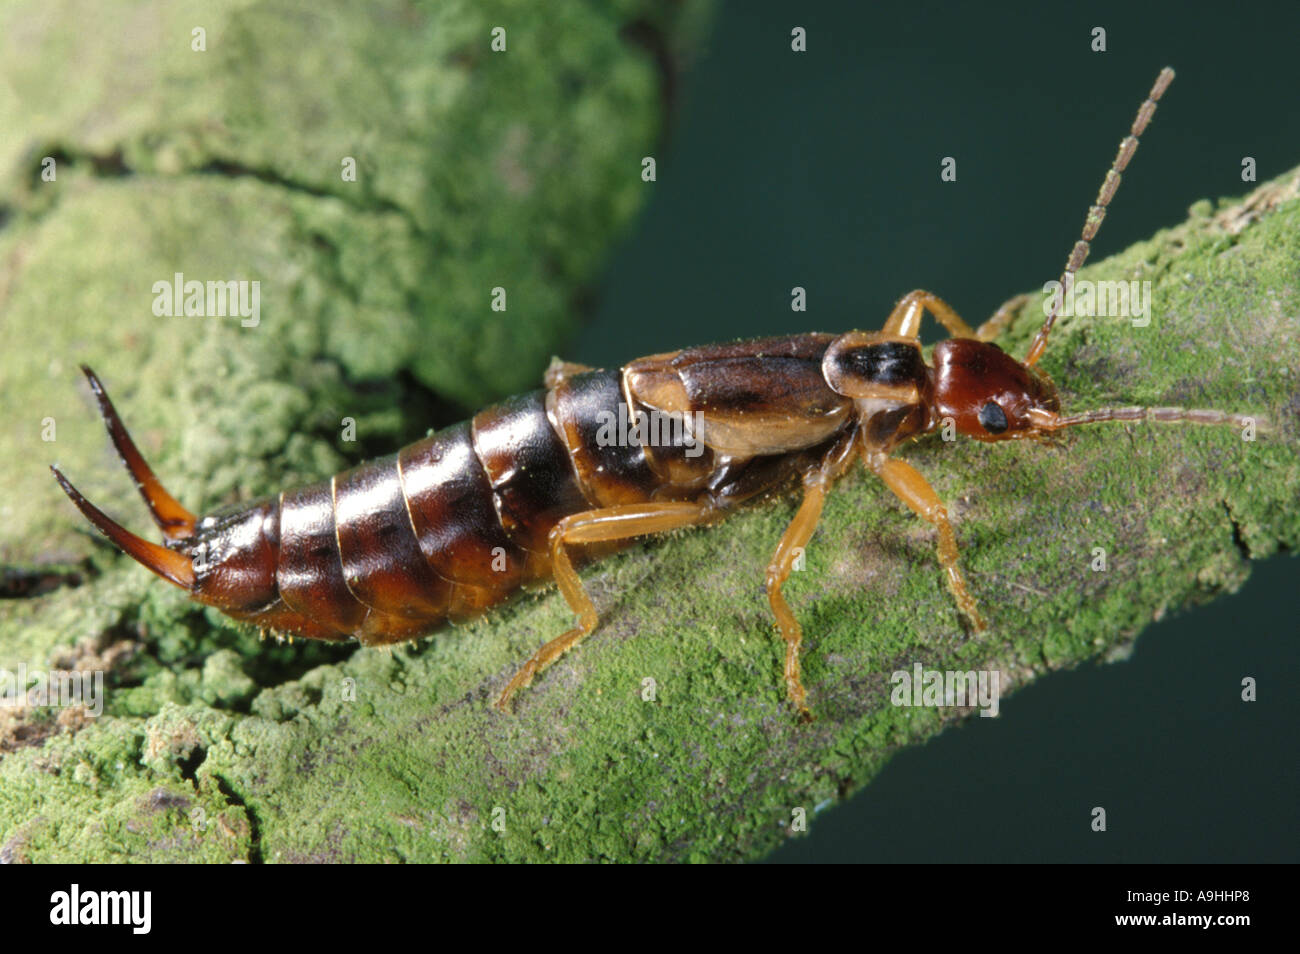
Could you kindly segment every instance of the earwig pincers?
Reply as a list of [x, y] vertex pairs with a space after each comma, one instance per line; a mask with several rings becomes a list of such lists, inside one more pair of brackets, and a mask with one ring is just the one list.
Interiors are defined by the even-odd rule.
[[[917, 289], [899, 300], [879, 332], [811, 333], [699, 347], [643, 357], [612, 371], [554, 362], [537, 391], [504, 401], [384, 458], [365, 463], [328, 480], [198, 518], [169, 495], [136, 448], [95, 373], [83, 367], [110, 435], [165, 540], [161, 546], [130, 533], [81, 496], [55, 467], [54, 476], [84, 516], [121, 550], [201, 603], [260, 627], [309, 638], [377, 645], [409, 640], [448, 621], [476, 617], [524, 586], [554, 578], [579, 625], [544, 644], [505, 685], [496, 704], [504, 710], [515, 693], [595, 630], [599, 616], [572, 562], [596, 544], [601, 553], [641, 536], [715, 522], [745, 503], [789, 486], [802, 488], [802, 501], [766, 568], [766, 594], [785, 646], [784, 681], [795, 711], [809, 715], [800, 669], [801, 628], [781, 592], [794, 563], [813, 535], [830, 487], [858, 459], [938, 534], [938, 560], [958, 609], [976, 631], [986, 625], [959, 565], [957, 542], [946, 506], [919, 471], [893, 455], [901, 446], [948, 423], [961, 435], [988, 442], [1042, 437], [1079, 424], [1137, 420], [1246, 425], [1253, 418], [1224, 412], [1170, 408], [1107, 408], [1062, 416], [1056, 387], [1038, 367], [1064, 297], [1057, 297], [1021, 363], [992, 343], [1014, 312], [1011, 301], [975, 330], [938, 296]], [[1159, 99], [1175, 75], [1165, 68], [1136, 114], [1065, 266], [1060, 285], [1068, 292]], [[611, 440], [609, 422], [650, 417], [681, 424]], [[927, 311], [948, 331], [926, 364], [918, 334]]]

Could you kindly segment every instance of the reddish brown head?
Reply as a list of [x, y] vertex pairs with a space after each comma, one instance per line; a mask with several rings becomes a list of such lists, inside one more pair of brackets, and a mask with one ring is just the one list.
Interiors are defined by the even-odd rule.
[[945, 419], [952, 419], [959, 434], [986, 441], [995, 441], [1036, 436], [1056, 421], [1060, 407], [1055, 387], [1047, 376], [1035, 368], [1019, 363], [996, 345], [964, 338], [943, 340], [934, 347], [932, 426], [940, 427]]

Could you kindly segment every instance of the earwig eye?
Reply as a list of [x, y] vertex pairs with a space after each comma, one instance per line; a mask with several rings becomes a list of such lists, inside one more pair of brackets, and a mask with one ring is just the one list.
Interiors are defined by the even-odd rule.
[[991, 434], [1000, 434], [1006, 431], [1008, 427], [1008, 421], [1002, 408], [996, 402], [988, 402], [980, 410], [978, 416], [979, 423]]

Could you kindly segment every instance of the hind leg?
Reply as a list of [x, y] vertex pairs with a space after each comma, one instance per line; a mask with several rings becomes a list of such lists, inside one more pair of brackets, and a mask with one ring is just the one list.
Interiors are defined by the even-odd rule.
[[596, 609], [573, 566], [566, 549], [568, 545], [615, 541], [692, 526], [707, 521], [715, 510], [707, 503], [681, 502], [665, 502], [615, 506], [582, 512], [562, 519], [551, 532], [549, 542], [553, 573], [561, 591], [578, 620], [578, 626], [543, 645], [521, 668], [502, 692], [495, 705], [505, 712], [513, 695], [531, 683], [536, 676], [566, 652], [575, 647], [593, 631], [598, 621]]

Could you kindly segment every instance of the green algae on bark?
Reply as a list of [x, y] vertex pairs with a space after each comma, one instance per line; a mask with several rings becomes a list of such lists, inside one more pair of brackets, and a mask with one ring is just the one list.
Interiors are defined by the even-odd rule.
[[[1081, 314], [1060, 320], [1042, 366], [1058, 381], [1068, 411], [1108, 404], [1183, 404], [1259, 414], [1270, 426], [1252, 442], [1230, 428], [1144, 425], [1080, 428], [1059, 445], [920, 441], [902, 453], [933, 482], [955, 516], [964, 567], [991, 625], [977, 636], [964, 631], [935, 562], [933, 534], [867, 475], [853, 474], [839, 485], [788, 596], [807, 633], [803, 667], [817, 722], [799, 725], [787, 707], [779, 674], [782, 653], [760, 588], [762, 570], [795, 502], [756, 507], [713, 529], [676, 534], [603, 561], [583, 574], [603, 616], [598, 632], [518, 697], [515, 715], [497, 715], [488, 704], [528, 651], [570, 624], [558, 594], [524, 598], [489, 618], [395, 651], [356, 650], [250, 696], [225, 657], [146, 717], [148, 683], [114, 691], [108, 717], [7, 755], [0, 766], [0, 852], [33, 860], [243, 857], [263, 861], [458, 860], [727, 860], [759, 857], [787, 837], [794, 808], [812, 814], [870, 780], [895, 750], [929, 737], [964, 712], [890, 705], [890, 673], [920, 663], [927, 669], [997, 671], [1005, 693], [1051, 671], [1096, 658], [1118, 658], [1151, 620], [1241, 586], [1251, 562], [1300, 543], [1300, 190], [1299, 169], [1238, 202], [1196, 204], [1188, 221], [1082, 271], [1081, 279], [1152, 281], [1151, 324]], [[141, 571], [117, 566], [83, 590], [104, 590], [125, 607], [143, 592], [167, 592]], [[148, 827], [149, 818], [180, 818], [197, 806], [211, 823], [198, 834]], [[1018, 316], [1003, 344], [1020, 355], [1041, 318], [1033, 306]], [[154, 596], [149, 625], [176, 628], [180, 601]], [[204, 629], [231, 630], [211, 612], [185, 624], [174, 651]], [[1105, 572], [1092, 569], [1098, 546], [1108, 554]]]

